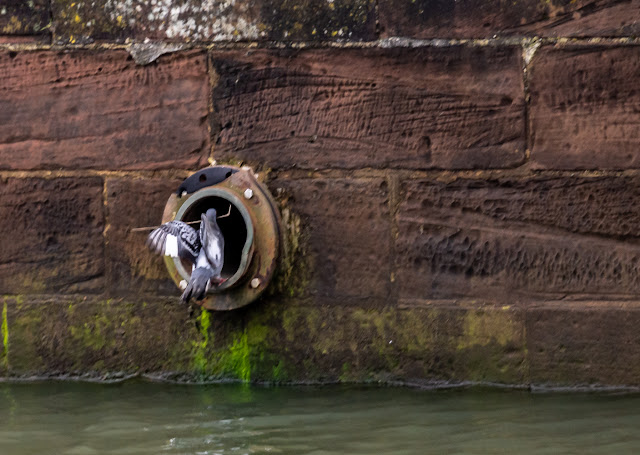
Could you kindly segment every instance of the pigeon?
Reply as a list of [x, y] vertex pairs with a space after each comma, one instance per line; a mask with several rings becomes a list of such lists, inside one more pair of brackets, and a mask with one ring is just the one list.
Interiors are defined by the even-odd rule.
[[215, 209], [211, 208], [201, 215], [200, 231], [198, 231], [182, 221], [170, 221], [160, 226], [149, 234], [147, 244], [151, 249], [160, 254], [187, 260], [193, 263], [191, 277], [181, 297], [181, 302], [187, 304], [192, 297], [196, 300], [203, 300], [212, 284], [218, 286], [226, 281], [220, 276], [224, 262], [224, 238], [216, 220], [217, 213]]

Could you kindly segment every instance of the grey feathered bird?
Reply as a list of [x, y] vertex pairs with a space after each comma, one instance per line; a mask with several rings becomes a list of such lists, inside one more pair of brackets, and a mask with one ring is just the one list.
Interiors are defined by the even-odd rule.
[[171, 221], [162, 225], [150, 233], [147, 240], [147, 245], [159, 254], [188, 260], [193, 264], [191, 276], [181, 298], [182, 303], [188, 303], [191, 298], [201, 301], [212, 284], [219, 285], [225, 280], [221, 278], [221, 273], [224, 262], [224, 239], [216, 220], [217, 213], [215, 209], [211, 208], [201, 215], [200, 231], [197, 231], [187, 224], [180, 221]]

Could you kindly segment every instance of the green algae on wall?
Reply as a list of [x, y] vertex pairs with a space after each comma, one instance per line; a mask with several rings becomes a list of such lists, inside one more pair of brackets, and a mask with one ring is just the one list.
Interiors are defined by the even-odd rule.
[[[214, 329], [212, 325], [212, 319], [216, 313], [203, 309], [196, 318], [199, 328], [199, 340], [191, 341], [191, 358], [190, 367], [195, 375], [201, 380], [213, 378], [238, 380], [247, 383], [253, 379], [254, 371], [259, 370], [258, 380], [279, 380], [286, 376], [284, 366], [281, 360], [276, 361], [264, 351], [265, 341], [268, 336], [269, 328], [265, 325], [250, 323], [231, 332], [226, 336], [229, 340], [225, 343], [221, 342], [217, 346]], [[271, 373], [265, 378], [262, 373], [264, 369], [262, 363], [266, 360], [270, 362], [269, 367]]]
[[456, 381], [473, 380], [485, 382], [522, 383], [527, 381], [526, 346], [522, 313], [518, 309], [492, 307], [483, 309], [434, 307], [397, 309], [392, 307], [363, 309], [327, 306], [304, 306], [291, 303], [279, 307], [272, 324], [281, 327], [281, 336], [274, 341], [280, 345], [266, 344], [265, 349], [277, 352], [283, 359], [285, 365], [295, 366], [291, 380], [311, 380], [348, 382], [401, 380], [420, 381]]
[[103, 314], [99, 314], [94, 317], [92, 321], [86, 322], [78, 326], [72, 326], [69, 328], [72, 339], [83, 347], [98, 351], [103, 349], [108, 346], [113, 344], [113, 340], [109, 340], [106, 333], [112, 322]]
[[281, 216], [282, 241], [278, 266], [271, 283], [266, 292], [267, 296], [281, 298], [282, 296], [290, 298], [303, 296], [306, 292], [309, 284], [310, 268], [306, 245], [308, 234], [303, 232], [301, 218], [286, 205], [286, 201], [280, 200], [279, 212]]
[[7, 309], [6, 320], [3, 316], [3, 323], [6, 327], [7, 342], [11, 347], [5, 345], [6, 363], [11, 373], [27, 371], [31, 373], [41, 372], [43, 365], [42, 360], [37, 351], [38, 341], [42, 339], [42, 335], [46, 333], [51, 337], [47, 330], [42, 328], [43, 314], [46, 310], [45, 306], [40, 308], [27, 304], [24, 297], [20, 295], [13, 296], [5, 295], [3, 309]]
[[0, 365], [4, 366], [4, 369], [8, 371], [9, 369], [9, 333], [7, 304], [6, 300], [3, 304], [2, 317], [2, 321], [0, 327], [0, 332], [2, 336], [2, 354], [0, 357]]
[[222, 365], [225, 370], [229, 370], [239, 379], [244, 382], [249, 382], [251, 378], [250, 348], [248, 342], [248, 338], [246, 330], [236, 338], [226, 354], [222, 354]]
[[514, 315], [509, 306], [491, 311], [467, 311], [463, 319], [463, 333], [458, 343], [457, 347], [460, 351], [475, 346], [485, 346], [493, 342], [504, 346], [520, 337], [522, 328], [518, 325], [514, 319]]
[[207, 374], [207, 349], [209, 342], [209, 331], [211, 323], [210, 320], [209, 311], [202, 309], [197, 319], [199, 323], [199, 331], [202, 338], [200, 341], [191, 341], [193, 349], [192, 354], [192, 368], [197, 375], [204, 376]]
[[522, 383], [524, 379], [524, 374], [528, 368], [524, 324], [521, 313], [508, 306], [489, 310], [468, 310], [462, 320], [462, 334], [458, 341], [456, 348], [460, 355], [461, 360], [465, 362], [466, 368], [465, 379], [479, 381], [494, 381], [498, 378], [499, 382], [512, 383]]
[[189, 315], [186, 308], [175, 305], [174, 299], [149, 303], [99, 299], [32, 297], [20, 305], [15, 297], [7, 297], [2, 308], [0, 371], [8, 373], [8, 335], [11, 322], [11, 374], [20, 376], [54, 372], [62, 374], [92, 373], [101, 375], [117, 372], [175, 376], [184, 381], [232, 380], [243, 382], [280, 382], [315, 381], [319, 382], [406, 381], [474, 381], [526, 383], [528, 374], [523, 312], [513, 307], [463, 308], [436, 307], [426, 308], [367, 308], [306, 304], [297, 299], [264, 299], [241, 312], [213, 312], [197, 309], [195, 315]]

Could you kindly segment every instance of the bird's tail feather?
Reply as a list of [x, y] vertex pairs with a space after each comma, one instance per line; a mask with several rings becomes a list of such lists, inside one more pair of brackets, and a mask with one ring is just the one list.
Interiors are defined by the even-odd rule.
[[191, 299], [193, 291], [193, 283], [189, 282], [182, 295], [181, 296], [181, 303], [184, 304], [188, 304], [188, 303]]
[[206, 295], [210, 280], [212, 278], [213, 274], [211, 270], [206, 268], [196, 268], [192, 273], [191, 277], [181, 297], [181, 302], [186, 305], [192, 298], [196, 300], [202, 300]]

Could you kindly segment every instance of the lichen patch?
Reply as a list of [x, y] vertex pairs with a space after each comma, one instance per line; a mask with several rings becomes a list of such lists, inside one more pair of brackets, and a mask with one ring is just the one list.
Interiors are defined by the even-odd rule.
[[219, 41], [243, 39], [258, 39], [261, 35], [258, 24], [249, 18], [249, 7], [247, 2], [232, 0], [211, 0], [197, 1], [187, 0], [179, 3], [171, 0], [153, 0], [149, 2], [140, 0], [106, 0], [105, 9], [114, 22], [123, 22], [133, 26], [142, 28], [170, 39], [191, 40], [206, 40]]

